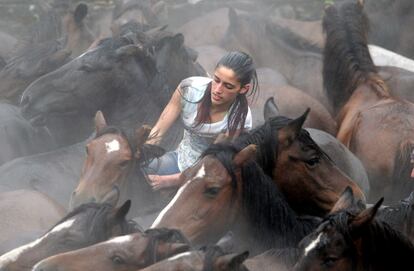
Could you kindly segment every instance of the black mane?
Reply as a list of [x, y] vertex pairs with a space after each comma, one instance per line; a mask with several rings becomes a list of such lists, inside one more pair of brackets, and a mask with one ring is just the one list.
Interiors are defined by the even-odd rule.
[[[316, 222], [309, 220], [299, 220], [295, 213], [290, 207], [281, 193], [271, 179], [267, 176], [256, 162], [251, 162], [241, 168], [242, 188], [242, 207], [250, 224], [253, 237], [257, 240], [264, 249], [268, 249], [274, 247], [285, 247], [294, 246], [307, 234], [314, 228]], [[212, 155], [220, 161], [227, 170], [232, 179], [233, 191], [236, 191], [237, 184], [236, 177], [236, 170], [233, 165], [233, 157], [238, 152], [238, 148], [229, 144], [213, 144], [205, 151], [202, 156]]]
[[[107, 219], [108, 215], [115, 209], [112, 205], [104, 203], [96, 203], [93, 202], [89, 203], [83, 204], [70, 212], [52, 227], [48, 231], [48, 232], [58, 225], [78, 215], [78, 214], [85, 213], [88, 220], [88, 222], [84, 224], [89, 226], [89, 235], [94, 237], [94, 240], [102, 241], [106, 240], [111, 237], [111, 232], [108, 228]], [[136, 224], [131, 221], [123, 220], [119, 222], [123, 234], [126, 234], [134, 232], [139, 228]]]
[[[253, 130], [242, 135], [235, 140], [235, 144], [238, 148], [240, 150], [249, 145], [254, 144], [258, 146], [257, 151], [256, 161], [263, 169], [265, 173], [275, 179], [278, 176], [273, 176], [272, 170], [278, 158], [278, 130], [286, 126], [292, 119], [282, 116], [278, 116], [268, 120], [262, 125]], [[297, 139], [308, 147], [315, 150], [318, 155], [331, 161], [330, 157], [313, 141], [308, 131], [302, 129]]]

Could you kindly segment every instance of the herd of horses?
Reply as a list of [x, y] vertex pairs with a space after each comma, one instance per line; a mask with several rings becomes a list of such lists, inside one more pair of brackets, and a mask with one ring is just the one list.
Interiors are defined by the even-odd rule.
[[[99, 27], [98, 39], [93, 39], [85, 21], [89, 9], [85, 4], [63, 11], [48, 10], [33, 29], [33, 36], [22, 42], [0, 71], [0, 135], [2, 149], [0, 171], [0, 212], [4, 221], [0, 223], [0, 270], [70, 271], [89, 270], [125, 271], [130, 270], [204, 271], [289, 270], [401, 270], [414, 267], [414, 182], [410, 175], [413, 168], [411, 157], [414, 147], [414, 97], [410, 92], [414, 77], [411, 71], [394, 66], [380, 67], [368, 42], [369, 19], [376, 25], [376, 13], [369, 12], [373, 4], [368, 0], [338, 0], [325, 6], [322, 21], [307, 22], [278, 18], [263, 18], [239, 9], [219, 8], [178, 27], [176, 32], [161, 24], [160, 12], [167, 4], [162, 1], [131, 1], [117, 2], [112, 15], [112, 33], [103, 28], [106, 18], [95, 24]], [[257, 98], [250, 101], [255, 128], [232, 139], [221, 134], [192, 166], [181, 173], [182, 185], [177, 189], [153, 191], [148, 181], [145, 169], [149, 162], [177, 145], [182, 135], [182, 123], [176, 122], [160, 146], [146, 144], [152, 127], [180, 80], [190, 76], [206, 76], [214, 67], [211, 62], [228, 50], [243, 50], [251, 54], [258, 66], [260, 92]], [[302, 31], [315, 32], [311, 39]]]

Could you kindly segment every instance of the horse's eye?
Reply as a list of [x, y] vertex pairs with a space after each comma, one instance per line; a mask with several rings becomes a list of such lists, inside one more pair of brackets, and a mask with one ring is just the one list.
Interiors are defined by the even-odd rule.
[[328, 257], [324, 259], [323, 264], [326, 266], [331, 266], [339, 259], [335, 257]]
[[88, 156], [89, 152], [88, 147], [86, 145], [85, 150], [85, 151]]
[[305, 161], [305, 162], [307, 166], [312, 168], [316, 166], [320, 161], [321, 160], [317, 157], [310, 159]]
[[120, 256], [116, 255], [114, 255], [111, 259], [114, 264], [120, 265], [125, 263], [125, 262]]
[[204, 192], [204, 194], [208, 197], [212, 198], [216, 196], [217, 196], [218, 192], [219, 194], [220, 188], [218, 187], [211, 187], [207, 188]]
[[126, 168], [129, 164], [129, 160], [124, 160], [126, 161], [122, 161], [119, 165], [120, 168]]

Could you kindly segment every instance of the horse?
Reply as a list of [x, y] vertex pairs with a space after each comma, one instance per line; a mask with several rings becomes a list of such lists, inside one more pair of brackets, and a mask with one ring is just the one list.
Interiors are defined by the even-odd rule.
[[307, 44], [298, 43], [296, 38], [287, 31], [284, 31], [276, 24], [259, 16], [250, 14], [245, 15], [241, 14], [237, 14], [234, 10], [230, 9], [229, 14], [229, 26], [220, 44], [223, 47], [228, 50], [241, 50], [247, 52], [251, 55], [258, 66], [273, 68], [281, 72], [288, 80], [291, 85], [302, 90], [323, 104], [330, 113], [332, 110], [331, 106], [323, 90], [321, 71], [322, 71], [322, 57], [320, 53], [313, 52], [313, 47]]
[[88, 142], [86, 146], [86, 158], [84, 162], [82, 171], [76, 189], [71, 193], [70, 209], [73, 209], [82, 204], [90, 202], [107, 203], [115, 205], [121, 200], [132, 199], [133, 207], [131, 212], [133, 216], [142, 215], [142, 211], [149, 208], [154, 209], [162, 201], [152, 189], [146, 180], [146, 176], [141, 167], [146, 164], [154, 158], [160, 156], [165, 152], [162, 148], [152, 145], [144, 144], [150, 132], [150, 127], [146, 126], [136, 129], [134, 133], [128, 133], [116, 127], [107, 125], [102, 112], [98, 111], [95, 118], [96, 136]]
[[362, 211], [355, 207], [355, 201], [351, 189], [346, 189], [341, 197], [330, 213], [317, 228], [317, 229], [302, 240], [299, 245], [300, 253], [300, 257], [294, 268], [295, 271], [316, 270], [403, 270], [412, 265], [414, 253], [414, 245], [407, 238], [387, 224], [376, 219], [375, 216], [383, 200], [382, 198], [373, 206]]
[[414, 222], [414, 192], [410, 192], [412, 193], [405, 199], [401, 200], [397, 203], [390, 206], [381, 206], [378, 211], [376, 217], [377, 219], [385, 222], [392, 226], [395, 229], [401, 232], [406, 236], [414, 243], [414, 232], [413, 228]]
[[[337, 113], [337, 121], [339, 129], [336, 137], [359, 158], [367, 170], [370, 182], [370, 191], [369, 200], [384, 194], [386, 202], [393, 202], [404, 197], [414, 189], [414, 184], [410, 178], [410, 153], [414, 146], [414, 122], [412, 118], [414, 111], [414, 104], [407, 101], [393, 98], [386, 83], [380, 78], [370, 56], [367, 46], [367, 31], [368, 23], [361, 2], [342, 1], [326, 8], [323, 24], [327, 37], [324, 53], [324, 66], [323, 71], [324, 85]], [[382, 142], [379, 147], [377, 142]]]
[[73, 270], [94, 270], [98, 269], [104, 271], [137, 270], [153, 264], [171, 256], [189, 250], [188, 240], [177, 230], [165, 229], [150, 229], [142, 233], [140, 232], [132, 234], [115, 237], [106, 241], [81, 249], [59, 254], [45, 259], [41, 261], [34, 266], [33, 271], [50, 271], [58, 269]]
[[235, 144], [242, 148], [250, 144], [257, 144], [259, 150], [256, 159], [266, 174], [272, 178], [286, 198], [292, 208], [300, 214], [308, 214], [322, 216], [329, 212], [342, 192], [347, 186], [351, 186], [356, 195], [365, 202], [365, 196], [360, 187], [337, 167], [332, 160], [315, 142], [310, 136], [308, 132], [302, 128], [303, 124], [307, 117], [309, 108], [303, 115], [295, 119], [290, 119], [283, 116], [277, 116], [268, 120], [261, 126], [235, 139]]
[[[27, 243], [43, 233], [47, 230], [64, 216], [66, 212], [65, 208], [49, 197], [44, 194], [37, 191], [25, 190], [18, 190], [14, 191], [0, 193], [0, 211], [2, 219], [0, 226], [0, 255], [1, 255], [14, 248]], [[36, 208], [33, 207], [35, 203]]]
[[198, 250], [181, 253], [159, 262], [140, 270], [141, 271], [201, 271], [205, 270], [214, 271], [250, 271], [243, 264], [249, 254], [248, 252], [238, 253], [226, 253], [218, 246], [209, 246]]
[[[56, 70], [40, 78], [31, 84], [23, 93], [21, 104], [23, 116], [32, 121], [34, 125], [43, 126], [55, 122], [60, 125], [60, 129], [52, 131], [54, 135], [58, 132], [63, 135], [66, 144], [84, 139], [90, 132], [90, 121], [98, 110], [102, 111], [110, 123], [125, 127], [144, 123], [153, 124], [168, 100], [173, 90], [184, 77], [195, 75], [201, 75], [201, 71], [188, 53], [183, 44], [184, 40], [182, 34], [175, 34], [162, 30], [155, 30], [151, 33], [138, 32], [126, 34], [119, 37], [104, 39], [94, 48]], [[89, 122], [83, 129], [79, 126], [78, 121]], [[65, 127], [62, 127], [62, 121], [65, 121]], [[80, 130], [86, 130], [79, 133], [73, 133]], [[65, 140], [67, 136], [74, 138]], [[173, 138], [175, 133], [170, 133]], [[68, 124], [73, 123], [76, 127]]]
[[153, 223], [151, 228], [167, 227], [181, 230], [193, 245], [204, 244], [217, 241], [218, 237], [231, 230], [239, 241], [242, 249], [247, 243], [249, 251], [254, 254], [275, 246], [282, 247], [295, 245], [319, 220], [315, 218], [300, 219], [289, 205], [280, 191], [270, 178], [254, 160], [256, 149], [255, 145], [250, 145], [240, 150], [229, 143], [217, 143], [210, 146], [193, 166], [182, 172], [182, 185], [168, 205], [161, 212]]
[[304, 127], [320, 129], [332, 134], [336, 134], [337, 128], [336, 122], [332, 117], [327, 109], [318, 101], [306, 93], [292, 86], [287, 83], [285, 77], [275, 70], [268, 68], [258, 68], [257, 72], [260, 91], [255, 97], [249, 97], [250, 107], [251, 107], [253, 123], [256, 127], [264, 123], [263, 114], [263, 109], [265, 106], [268, 99], [272, 98], [281, 115], [293, 118], [301, 114], [308, 108], [312, 108], [310, 113], [304, 124]]
[[81, 172], [83, 162], [85, 158], [85, 142], [81, 142], [76, 144], [63, 148], [43, 153], [17, 158], [11, 161], [7, 162], [0, 166], [0, 191], [3, 192], [21, 189], [32, 190], [37, 190], [49, 196], [63, 206], [68, 206], [71, 192], [75, 189]]
[[69, 213], [41, 237], [25, 245], [16, 248], [0, 256], [0, 268], [4, 270], [31, 270], [36, 263], [43, 259], [56, 254], [88, 246], [108, 239], [111, 237], [135, 232], [139, 230], [139, 227], [133, 223], [127, 221], [125, 217], [130, 207], [130, 201], [126, 201], [120, 208], [115, 208], [108, 204], [101, 204], [91, 203], [83, 205]]

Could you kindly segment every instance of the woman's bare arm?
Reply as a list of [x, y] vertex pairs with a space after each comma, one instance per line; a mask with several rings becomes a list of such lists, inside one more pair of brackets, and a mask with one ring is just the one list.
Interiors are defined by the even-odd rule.
[[172, 125], [176, 121], [179, 116], [181, 112], [181, 99], [180, 92], [178, 87], [174, 92], [169, 102], [164, 109], [155, 125], [152, 129], [150, 133], [149, 140], [145, 143], [150, 144], [159, 144], [162, 138], [165, 133]]

